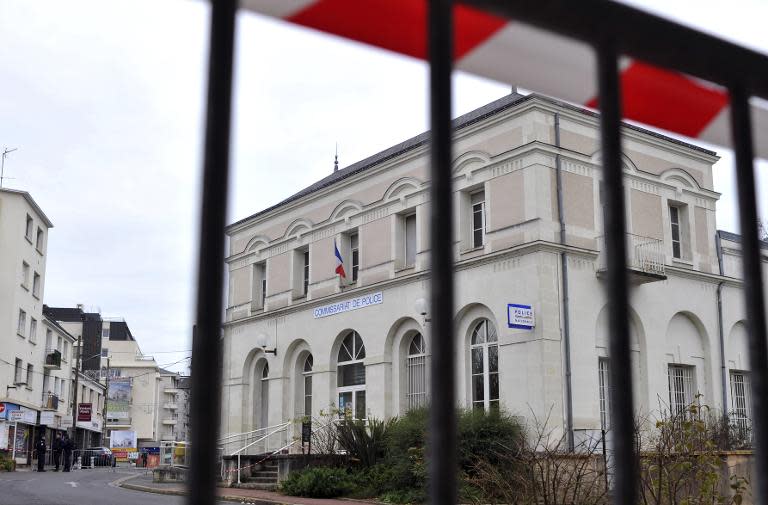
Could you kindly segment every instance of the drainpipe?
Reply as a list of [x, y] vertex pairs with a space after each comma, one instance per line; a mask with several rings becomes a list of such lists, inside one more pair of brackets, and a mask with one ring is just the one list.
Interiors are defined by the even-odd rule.
[[[718, 330], [720, 349], [721, 367], [722, 397], [723, 419], [727, 425], [728, 419], [728, 406], [727, 383], [728, 373], [726, 364], [725, 347], [723, 324], [722, 297], [722, 289], [725, 281], [719, 281], [716, 292], [717, 308]], [[716, 251], [720, 276], [724, 276], [724, 269], [720, 234], [716, 231]]]
[[[575, 450], [573, 418], [572, 372], [571, 367], [570, 332], [569, 305], [569, 292], [567, 256], [564, 248], [560, 253], [562, 286], [561, 287], [563, 312], [563, 336], [565, 360], [566, 416], [566, 425], [568, 449], [572, 452]], [[559, 239], [561, 245], [566, 246], [566, 230], [565, 226], [562, 184], [562, 171], [561, 156], [559, 151], [560, 145], [560, 118], [559, 113], [554, 113], [555, 145], [558, 149], [555, 157], [556, 169], [556, 186], [558, 218], [560, 228]]]

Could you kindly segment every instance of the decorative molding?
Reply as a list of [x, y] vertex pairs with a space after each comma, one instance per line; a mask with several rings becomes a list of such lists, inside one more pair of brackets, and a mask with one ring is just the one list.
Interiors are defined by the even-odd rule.
[[316, 230], [311, 233], [311, 241], [313, 242], [325, 238], [333, 236], [335, 233], [335, 225], [331, 225], [321, 229]]
[[630, 187], [643, 192], [652, 194], [656, 195], [660, 195], [662, 189], [656, 184], [646, 181], [633, 178], [630, 178]]
[[504, 175], [522, 169], [523, 162], [523, 158], [521, 157], [516, 159], [507, 161], [499, 164], [493, 165], [491, 169], [492, 177], [496, 177]]
[[499, 272], [507, 271], [513, 269], [519, 268], [521, 263], [520, 258], [512, 258], [493, 262], [492, 267], [494, 273]]
[[389, 216], [389, 204], [381, 207], [367, 212], [362, 215], [362, 222], [363, 224], [371, 222]]
[[589, 177], [592, 177], [593, 168], [585, 164], [579, 163], [566, 158], [562, 158], [562, 169], [567, 172]]

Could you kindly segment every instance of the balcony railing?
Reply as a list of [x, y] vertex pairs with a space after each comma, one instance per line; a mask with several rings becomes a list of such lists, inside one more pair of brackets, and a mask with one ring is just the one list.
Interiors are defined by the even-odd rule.
[[[633, 274], [633, 280], [643, 282], [649, 282], [666, 279], [665, 266], [665, 255], [662, 240], [654, 238], [627, 233], [625, 235], [627, 255], [626, 264], [628, 270]], [[599, 254], [599, 262], [598, 275], [605, 273], [607, 262], [604, 235], [597, 238]]]
[[163, 418], [162, 423], [162, 424], [167, 425], [176, 425], [178, 421], [178, 417], [175, 413], [171, 415], [167, 415]]
[[61, 354], [59, 350], [55, 349], [47, 349], [46, 354], [44, 368], [49, 369], [55, 369], [57, 370], [61, 368]]
[[176, 410], [178, 407], [179, 406], [175, 403], [166, 403], [165, 405], [164, 403], [164, 408], [170, 410]]
[[51, 393], [44, 393], [42, 400], [42, 408], [48, 410], [57, 410], [59, 405], [59, 398], [57, 394]]

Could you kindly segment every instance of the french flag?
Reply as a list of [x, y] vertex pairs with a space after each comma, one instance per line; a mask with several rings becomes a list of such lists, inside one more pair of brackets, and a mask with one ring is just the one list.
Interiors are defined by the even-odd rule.
[[335, 273], [339, 275], [345, 279], [346, 277], [342, 257], [339, 251], [335, 239], [334, 242], [334, 251], [336, 260], [336, 264]]

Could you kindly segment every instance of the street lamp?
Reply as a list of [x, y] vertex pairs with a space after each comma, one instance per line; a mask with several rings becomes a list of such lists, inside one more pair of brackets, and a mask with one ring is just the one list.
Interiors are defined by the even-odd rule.
[[268, 342], [269, 338], [265, 333], [261, 333], [257, 335], [257, 345], [262, 348], [263, 353], [270, 353], [276, 356], [277, 352], [276, 347], [272, 349], [267, 349]]
[[428, 301], [424, 298], [418, 298], [414, 303], [414, 307], [416, 312], [422, 316], [425, 323], [431, 322], [431, 318], [427, 317], [429, 306]]

